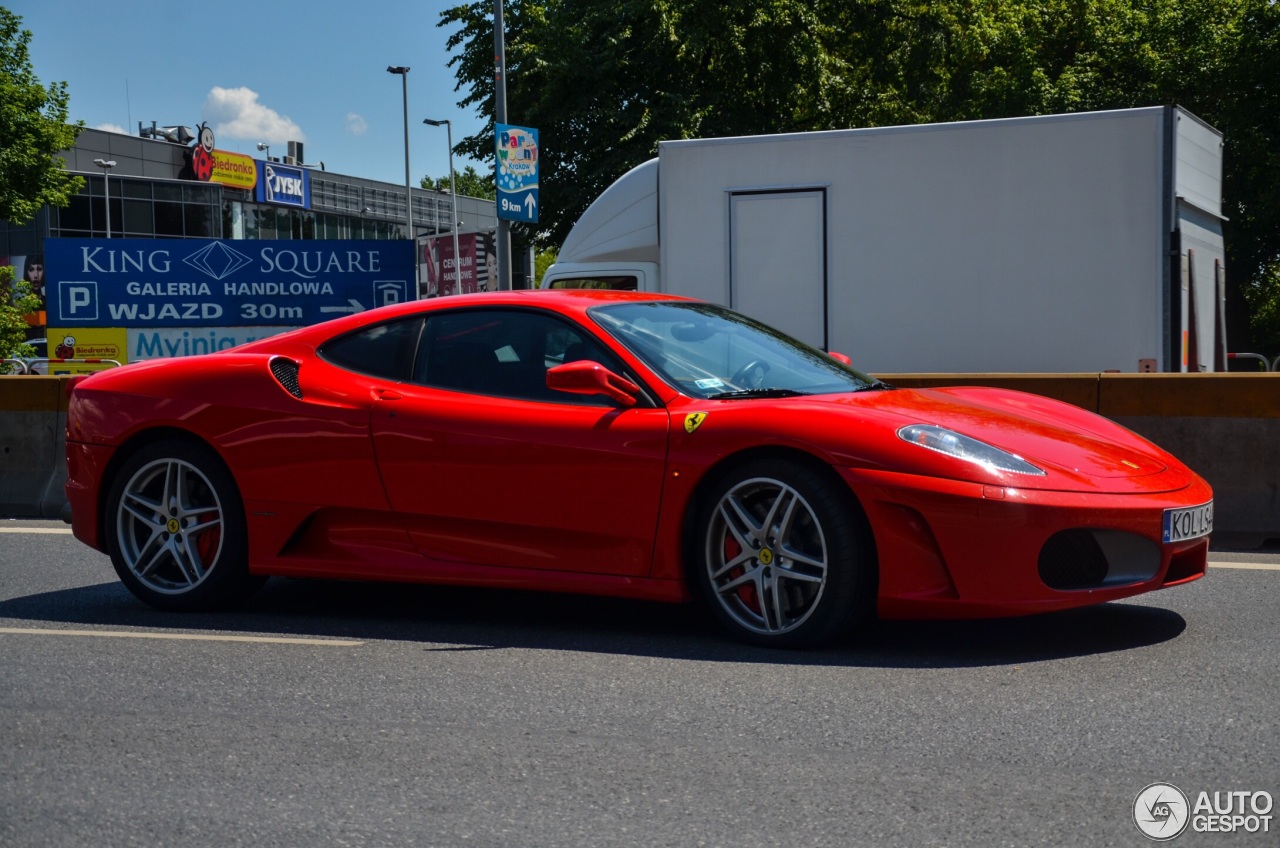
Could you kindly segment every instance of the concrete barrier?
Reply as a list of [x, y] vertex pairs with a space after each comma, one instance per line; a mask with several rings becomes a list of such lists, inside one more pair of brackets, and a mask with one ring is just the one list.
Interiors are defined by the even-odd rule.
[[[1111, 418], [1167, 449], [1208, 480], [1215, 490], [1215, 539], [1226, 544], [1253, 547], [1280, 536], [1280, 373], [1236, 374], [892, 374], [878, 375], [885, 381], [904, 388], [952, 385], [985, 385], [1016, 389], [1059, 399]], [[65, 476], [65, 377], [0, 377], [0, 515], [11, 517], [56, 517], [61, 514]]]
[[9, 376], [0, 378], [0, 517], [60, 517], [65, 500], [63, 488], [66, 478], [65, 435], [67, 400], [63, 383], [65, 378], [33, 376]]
[[1280, 374], [1241, 374], [1137, 375], [1103, 374], [1099, 386], [1099, 412], [1169, 450], [1209, 482], [1214, 489], [1216, 542], [1255, 548], [1269, 539], [1280, 539], [1280, 502], [1277, 489], [1280, 482]]

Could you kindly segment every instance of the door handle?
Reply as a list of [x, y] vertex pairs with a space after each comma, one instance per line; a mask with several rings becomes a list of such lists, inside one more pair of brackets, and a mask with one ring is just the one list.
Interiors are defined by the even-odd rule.
[[387, 401], [393, 401], [402, 399], [402, 395], [396, 391], [388, 389], [379, 389], [375, 390], [376, 399]]

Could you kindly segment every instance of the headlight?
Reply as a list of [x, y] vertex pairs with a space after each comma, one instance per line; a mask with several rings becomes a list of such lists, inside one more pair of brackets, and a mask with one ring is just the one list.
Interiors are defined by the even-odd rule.
[[988, 469], [1028, 475], [1045, 476], [1045, 471], [1027, 462], [1020, 457], [968, 436], [934, 425], [917, 424], [904, 427], [897, 431], [897, 435], [905, 441], [958, 459], [976, 464]]

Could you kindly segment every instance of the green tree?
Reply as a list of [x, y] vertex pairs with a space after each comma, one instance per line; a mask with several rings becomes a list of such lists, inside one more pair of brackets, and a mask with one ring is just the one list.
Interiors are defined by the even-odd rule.
[[[36, 310], [39, 306], [39, 298], [31, 292], [29, 284], [24, 281], [15, 279], [15, 269], [10, 266], [0, 266], [0, 360], [15, 357], [33, 356], [35, 351], [26, 343], [26, 335], [29, 327], [23, 316]], [[0, 374], [10, 373], [10, 367], [4, 364], [0, 369]]]
[[[459, 195], [491, 200], [495, 199], [496, 195], [495, 181], [491, 172], [481, 176], [472, 165], [467, 165], [462, 172], [454, 171], [454, 182]], [[428, 190], [449, 191], [450, 187], [450, 181], [449, 174], [434, 179], [429, 176], [424, 176], [420, 183], [421, 187]]]
[[84, 123], [67, 124], [68, 91], [65, 82], [43, 86], [33, 73], [29, 55], [31, 32], [20, 28], [21, 19], [5, 7], [0, 7], [0, 218], [19, 224], [29, 221], [43, 205], [67, 206], [70, 198], [83, 187], [83, 179], [68, 174], [55, 154], [72, 147]]
[[537, 251], [535, 255], [534, 282], [533, 287], [540, 287], [543, 276], [548, 268], [557, 261], [558, 254], [558, 250], [553, 249], [542, 251]]

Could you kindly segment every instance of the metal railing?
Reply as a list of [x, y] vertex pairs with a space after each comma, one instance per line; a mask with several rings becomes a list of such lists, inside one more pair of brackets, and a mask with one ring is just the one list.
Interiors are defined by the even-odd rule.
[[1261, 362], [1262, 370], [1269, 373], [1280, 369], [1280, 357], [1277, 357], [1274, 364], [1261, 354], [1251, 353], [1233, 353], [1229, 352], [1227, 355], [1227, 360], [1247, 360]]
[[38, 364], [54, 365], [65, 364], [87, 364], [106, 365], [110, 367], [120, 367], [122, 363], [115, 359], [92, 358], [50, 358], [39, 357], [26, 359], [5, 359], [0, 362], [15, 368], [12, 375], [42, 375], [35, 369]]

